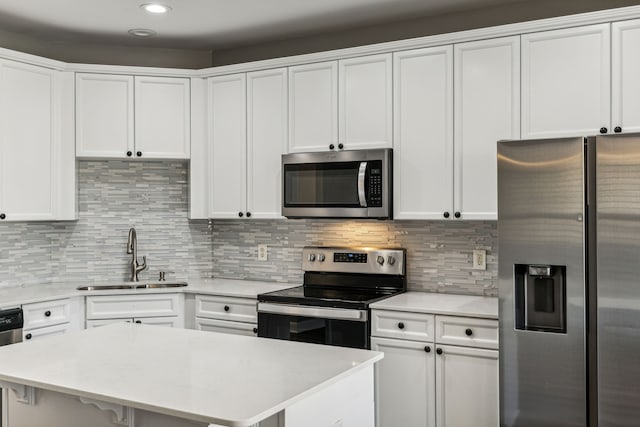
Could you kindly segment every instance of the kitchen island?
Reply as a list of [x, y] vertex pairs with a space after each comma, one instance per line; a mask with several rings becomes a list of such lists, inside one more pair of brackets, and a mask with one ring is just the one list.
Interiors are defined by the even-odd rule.
[[41, 425], [52, 427], [87, 426], [97, 427], [119, 425], [133, 427], [170, 426], [174, 427], [213, 426], [249, 427], [268, 419], [270, 424], [285, 427], [374, 427], [373, 364], [383, 358], [382, 353], [345, 348], [136, 324], [115, 324], [0, 348], [0, 385], [5, 388], [3, 395], [5, 427], [23, 427]]

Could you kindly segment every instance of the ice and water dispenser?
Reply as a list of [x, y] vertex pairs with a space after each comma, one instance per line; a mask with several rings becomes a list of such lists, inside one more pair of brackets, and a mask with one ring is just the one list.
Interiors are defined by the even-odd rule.
[[559, 333], [566, 333], [566, 267], [557, 265], [537, 265], [515, 264], [515, 329], [524, 330]]

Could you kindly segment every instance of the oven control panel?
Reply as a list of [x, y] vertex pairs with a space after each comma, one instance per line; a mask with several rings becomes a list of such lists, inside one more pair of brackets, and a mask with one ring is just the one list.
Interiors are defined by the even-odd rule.
[[402, 249], [346, 248], [322, 247], [305, 247], [303, 250], [303, 255], [302, 270], [310, 272], [329, 272], [352, 273], [382, 274], [405, 275], [405, 267], [406, 250]]

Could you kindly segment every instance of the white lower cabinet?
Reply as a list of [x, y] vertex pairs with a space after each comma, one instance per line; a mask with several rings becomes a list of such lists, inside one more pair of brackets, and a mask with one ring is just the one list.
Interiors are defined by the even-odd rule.
[[181, 328], [184, 327], [184, 303], [182, 294], [138, 294], [134, 295], [107, 295], [86, 297], [86, 328], [102, 326], [113, 323], [126, 322], [132, 322]]
[[[493, 320], [448, 316], [435, 316], [435, 327], [433, 315], [382, 310], [372, 310], [372, 318], [391, 319], [388, 323], [396, 326], [399, 334], [390, 339], [389, 328], [372, 324], [371, 350], [384, 352], [385, 358], [376, 365], [376, 427], [497, 427], [499, 423], [498, 355], [497, 344], [497, 321]], [[458, 343], [462, 345], [444, 345], [440, 340]], [[407, 315], [413, 315], [414, 323], [407, 323]], [[421, 316], [424, 320], [423, 325], [415, 322]], [[411, 330], [423, 332], [419, 334], [410, 334]], [[452, 323], [455, 327], [449, 328]]]
[[252, 298], [244, 298], [209, 295], [196, 295], [195, 300], [195, 329], [205, 331], [227, 333], [239, 335], [256, 336], [258, 331], [257, 328], [257, 321], [256, 300]]
[[22, 305], [24, 318], [23, 337], [23, 341], [31, 341], [48, 336], [66, 333], [70, 331], [82, 329], [82, 311], [83, 307], [79, 298], [64, 298], [53, 300]]

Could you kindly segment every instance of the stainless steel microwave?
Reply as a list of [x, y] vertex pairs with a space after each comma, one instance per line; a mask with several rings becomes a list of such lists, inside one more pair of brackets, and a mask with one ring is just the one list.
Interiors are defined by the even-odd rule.
[[282, 215], [289, 218], [358, 218], [391, 219], [393, 214], [392, 201], [392, 177], [393, 153], [392, 149], [375, 149], [373, 150], [355, 150], [334, 152], [295, 153], [282, 156], [283, 199]]

